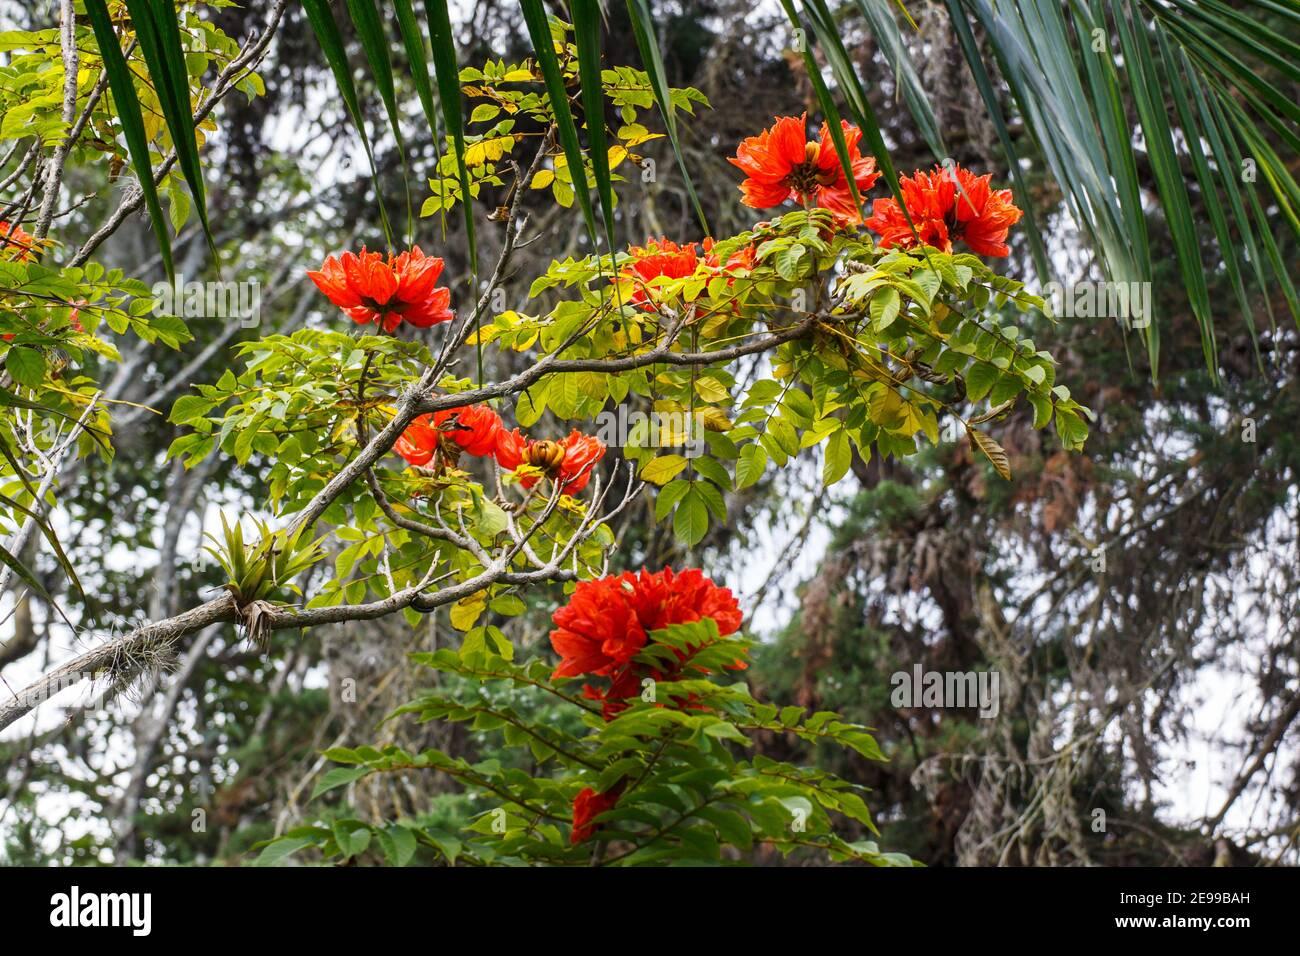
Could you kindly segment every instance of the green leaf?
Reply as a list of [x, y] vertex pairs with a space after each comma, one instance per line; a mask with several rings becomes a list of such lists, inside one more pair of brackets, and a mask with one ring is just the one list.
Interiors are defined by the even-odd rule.
[[887, 758], [872, 735], [861, 730], [840, 730], [836, 736], [837, 740], [846, 744], [860, 754], [868, 759], [885, 762]]
[[1192, 310], [1201, 327], [1203, 349], [1209, 373], [1217, 378], [1217, 352], [1212, 331], [1209, 300], [1189, 196], [1170, 128], [1166, 98], [1156, 87], [1157, 80], [1145, 23], [1132, 24], [1129, 19], [1131, 13], [1112, 0], [1112, 14], [1117, 24], [1126, 72], [1130, 81], [1147, 151], [1173, 239], [1175, 252], [1185, 280]]
[[723, 465], [717, 460], [707, 456], [700, 456], [690, 460], [692, 467], [696, 473], [708, 479], [722, 489], [730, 489], [732, 485], [732, 478]]
[[401, 867], [410, 862], [416, 852], [417, 842], [415, 836], [409, 828], [396, 824], [392, 824], [383, 833], [392, 841], [393, 853], [389, 860], [391, 865]]
[[1045, 396], [1031, 392], [1027, 394], [1028, 400], [1034, 411], [1033, 428], [1038, 429], [1045, 427], [1051, 420], [1053, 409], [1050, 399]]
[[289, 856], [306, 847], [315, 845], [318, 841], [311, 837], [282, 837], [267, 845], [253, 862], [254, 866], [264, 867], [277, 866], [283, 863]]
[[750, 443], [741, 448], [735, 469], [735, 487], [739, 490], [749, 487], [757, 482], [762, 476], [768, 464], [769, 458], [766, 450], [759, 443]]
[[525, 612], [526, 608], [524, 601], [514, 594], [503, 594], [494, 598], [489, 602], [489, 606], [492, 611], [505, 616], [516, 616]]
[[[840, 36], [840, 30], [824, 0], [802, 0], [815, 35], [847, 104], [849, 114], [859, 128], [892, 194], [910, 221], [895, 169], [873, 108]], [[864, 214], [862, 197], [858, 193], [845, 138], [840, 123], [840, 115], [821, 76], [821, 68], [812, 55], [812, 44], [805, 43], [803, 53], [814, 93], [828, 122], [829, 131], [856, 205]], [[780, 0], [793, 25], [800, 25], [791, 0]]]
[[808, 252], [804, 245], [796, 242], [782, 247], [777, 252], [775, 257], [775, 267], [778, 274], [787, 281], [793, 281], [798, 277], [800, 259]]
[[[613, 200], [604, 112], [604, 90], [602, 78], [601, 49], [602, 12], [598, 0], [570, 0], [577, 52], [581, 98], [586, 124], [589, 153], [602, 211], [608, 248], [611, 253], [615, 250]], [[581, 167], [574, 167], [575, 176]]]
[[1076, 451], [1082, 448], [1086, 439], [1088, 432], [1087, 426], [1078, 414], [1071, 410], [1058, 406], [1056, 410], [1055, 425], [1058, 436], [1066, 450]]
[[1035, 204], [1023, 178], [1019, 156], [1006, 124], [1000, 94], [995, 91], [984, 61], [984, 55], [977, 44], [959, 0], [944, 0], [947, 6], [950, 23], [957, 38], [1006, 157], [1012, 180], [1014, 196], [1018, 207], [1024, 211], [1024, 218], [1038, 275], [1045, 284], [1052, 274], [1034, 212]]
[[849, 439], [846, 432], [841, 428], [830, 435], [826, 443], [822, 474], [824, 486], [829, 487], [842, 479], [851, 465], [852, 453]]
[[337, 845], [344, 860], [354, 857], [365, 851], [369, 846], [372, 834], [370, 829], [366, 825], [354, 820], [343, 820], [334, 823], [332, 830]]
[[966, 372], [965, 379], [968, 399], [973, 402], [979, 402], [986, 396], [1001, 377], [1002, 373], [994, 366], [986, 362], [978, 361]]
[[660, 490], [656, 496], [655, 513], [656, 521], [662, 521], [691, 488], [691, 483], [683, 480], [676, 480], [669, 483]]
[[48, 603], [53, 604], [52, 599], [43, 585], [39, 582], [30, 569], [20, 561], [6, 548], [0, 545], [0, 562], [8, 567], [37, 595]]
[[346, 4], [377, 90], [386, 112], [403, 169], [406, 188], [407, 222], [408, 234], [412, 229], [412, 214], [409, 179], [406, 168], [406, 152], [400, 124], [400, 115], [397, 104], [394, 80], [388, 45], [375, 0], [346, 0]]
[[439, 117], [434, 101], [432, 82], [423, 38], [410, 0], [394, 0], [398, 26], [405, 50], [412, 80], [423, 110], [435, 151], [435, 169], [441, 160], [440, 138], [438, 134]]
[[692, 547], [702, 539], [707, 531], [709, 522], [708, 507], [697, 488], [691, 487], [683, 497], [674, 514], [674, 535], [689, 547]]
[[365, 766], [352, 766], [348, 767], [335, 767], [328, 771], [317, 783], [309, 799], [314, 799], [329, 791], [349, 784], [368, 774], [371, 770]]
[[935, 156], [947, 156], [948, 152], [944, 144], [927, 95], [912, 63], [890, 7], [896, 4], [910, 21], [910, 16], [900, 0], [857, 0], [857, 6], [871, 26], [874, 37], [895, 75], [895, 86], [902, 91], [904, 99], [917, 123], [918, 129]]
[[701, 480], [693, 483], [693, 487], [698, 495], [702, 498], [711, 515], [720, 523], [727, 521], [725, 499], [720, 489], [711, 482]]
[[6, 369], [17, 384], [33, 388], [43, 383], [47, 366], [45, 357], [39, 350], [20, 346], [9, 348], [6, 358]]
[[672, 479], [685, 468], [687, 461], [683, 456], [674, 454], [657, 457], [644, 466], [641, 471], [641, 477], [657, 485], [663, 485]]
[[871, 317], [873, 330], [880, 332], [886, 329], [897, 317], [900, 311], [901, 301], [898, 290], [892, 287], [882, 287], [871, 297], [869, 310]]
[[[471, 206], [468, 172], [465, 162], [464, 124], [462, 118], [461, 93], [456, 53], [450, 20], [448, 4], [437, 0], [426, 0], [425, 8], [428, 19], [433, 60], [445, 127], [452, 135], [458, 179], [463, 199], [462, 210], [466, 231], [466, 241], [471, 273], [477, 276], [478, 262], [473, 213]], [[479, 360], [481, 366], [481, 346]]]
[[[4, 437], [0, 434], [0, 452], [33, 500], [33, 507], [29, 508], [8, 496], [0, 494], [0, 501], [9, 507], [22, 513], [40, 530], [53, 549], [57, 561], [72, 583], [80, 597], [84, 600], [85, 594], [75, 568], [68, 558], [53, 528], [41, 510], [40, 495], [27, 476], [26, 472], [17, 460]], [[34, 580], [29, 570], [19, 562], [15, 572], [30, 582]], [[43, 590], [38, 590], [38, 594], [44, 594]], [[11, 560], [16, 560], [10, 555]]]
[[205, 416], [213, 406], [212, 401], [197, 395], [181, 395], [174, 404], [168, 420], [173, 423], [183, 425]]

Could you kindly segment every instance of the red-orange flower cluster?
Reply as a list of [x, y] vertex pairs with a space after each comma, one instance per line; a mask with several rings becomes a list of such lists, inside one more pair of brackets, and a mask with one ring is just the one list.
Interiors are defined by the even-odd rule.
[[647, 303], [650, 291], [646, 287], [651, 280], [663, 276], [671, 278], [682, 278], [692, 275], [699, 264], [698, 247], [696, 243], [677, 244], [665, 238], [657, 239], [648, 239], [645, 247], [629, 247], [629, 252], [633, 259], [622, 266], [619, 273], [620, 277], [633, 280], [635, 286], [631, 302], [640, 305]]
[[[724, 638], [740, 629], [743, 617], [731, 590], [717, 586], [696, 568], [677, 573], [667, 567], [661, 572], [628, 573], [579, 583], [568, 604], [554, 612], [551, 643], [562, 659], [553, 677], [590, 675], [609, 679], [609, 687], [603, 691], [586, 685], [584, 696], [602, 702], [602, 714], [609, 721], [628, 706], [627, 700], [641, 693], [641, 679], [672, 680], [681, 676], [691, 656], [676, 649], [677, 667], [668, 671], [644, 665], [634, 660], [652, 638], [653, 632], [675, 625], [711, 618]], [[585, 788], [574, 801], [572, 844], [582, 843], [594, 833], [593, 818], [614, 806], [626, 782], [621, 780], [603, 794]], [[706, 672], [697, 666], [696, 673]]]
[[[588, 485], [595, 465], [605, 454], [607, 446], [599, 439], [574, 430], [562, 441], [529, 439], [517, 429], [507, 431], [499, 415], [487, 405], [477, 404], [452, 408], [419, 416], [410, 423], [394, 444], [393, 450], [413, 466], [426, 466], [437, 457], [454, 464], [463, 452], [478, 457], [494, 456], [501, 468], [513, 471], [524, 465], [531, 465], [559, 484], [563, 494], [578, 494]], [[520, 484], [531, 489], [540, 478], [537, 474], [520, 475]]]
[[358, 324], [376, 323], [391, 334], [403, 321], [420, 329], [453, 319], [449, 289], [435, 285], [443, 270], [444, 262], [441, 258], [426, 256], [417, 245], [396, 256], [362, 250], [358, 255], [347, 251], [338, 258], [331, 256], [324, 261], [320, 271], [310, 271], [306, 274], [328, 298]]
[[490, 407], [481, 404], [448, 409], [416, 417], [394, 444], [394, 450], [412, 465], [424, 466], [441, 450], [451, 459], [463, 451], [477, 457], [494, 454], [498, 437], [503, 428], [502, 420]]
[[588, 687], [589, 697], [606, 701], [606, 715], [623, 708], [616, 702], [635, 695], [641, 675], [632, 660], [646, 645], [650, 632], [711, 617], [723, 637], [738, 631], [743, 617], [730, 589], [718, 587], [697, 568], [676, 573], [669, 567], [660, 572], [643, 571], [578, 583], [568, 604], [554, 613], [551, 643], [562, 659], [553, 676], [570, 677], [584, 674], [609, 678], [614, 686], [605, 695]]
[[[843, 223], [858, 223], [860, 215], [827, 124], [823, 124], [818, 142], [807, 138], [807, 114], [800, 117], [778, 117], [771, 128], [741, 142], [730, 162], [744, 172], [747, 178], [741, 185], [744, 205], [760, 209], [777, 207], [789, 198], [806, 206], [818, 206], [828, 209]], [[841, 120], [854, 180], [860, 195], [871, 188], [879, 177], [873, 157], [862, 157], [859, 147], [861, 130]]]
[[5, 259], [22, 262], [33, 259], [40, 244], [39, 240], [27, 232], [18, 224], [0, 220], [0, 259]]
[[[496, 438], [496, 460], [501, 467], [514, 472], [522, 464], [532, 465], [542, 470], [561, 487], [561, 493], [573, 495], [581, 492], [588, 484], [596, 464], [605, 454], [606, 446], [600, 439], [574, 430], [561, 441], [528, 439], [518, 429], [508, 432], [503, 429]], [[534, 487], [538, 479], [533, 475], [520, 475], [520, 483], [526, 488]]]
[[573, 809], [573, 825], [570, 841], [572, 845], [578, 845], [591, 837], [595, 830], [595, 825], [592, 821], [596, 816], [613, 808], [621, 793], [622, 787], [618, 787], [602, 794], [596, 792], [590, 788], [585, 788], [575, 797]]
[[[1011, 226], [1021, 219], [1021, 210], [1013, 204], [1010, 190], [992, 190], [990, 175], [978, 176], [957, 165], [914, 173], [899, 180], [904, 203], [916, 231], [915, 236], [899, 203], [893, 199], [875, 199], [871, 216], [863, 222], [826, 123], [817, 142], [808, 140], [806, 116], [777, 118], [772, 127], [742, 141], [730, 161], [747, 175], [741, 186], [744, 204], [761, 209], [776, 207], [789, 199], [807, 206], [820, 206], [831, 211], [839, 225], [863, 224], [881, 236], [880, 247], [915, 245], [918, 240], [950, 252], [955, 241], [963, 241], [975, 254], [1004, 257], [1010, 253], [1005, 240]], [[855, 184], [861, 197], [880, 178], [872, 158], [860, 155], [861, 130], [841, 121]]]
[[[975, 253], [988, 256], [1005, 257], [1010, 251], [1005, 241], [1010, 227], [1021, 218], [1021, 210], [1013, 204], [1010, 190], [992, 190], [989, 175], [978, 176], [956, 164], [950, 168], [937, 166], [929, 173], [917, 171], [910, 177], [900, 177], [900, 186], [906, 206], [921, 242], [950, 252], [954, 241], [961, 240]], [[893, 246], [910, 247], [917, 242], [897, 201], [893, 199], [876, 199], [872, 215], [864, 224], [881, 236], [880, 246], [886, 248]]]
[[650, 238], [644, 247], [629, 247], [628, 251], [632, 258], [620, 267], [619, 278], [632, 281], [634, 286], [631, 302], [647, 310], [653, 310], [654, 290], [648, 287], [651, 281], [662, 276], [674, 279], [688, 277], [694, 274], [701, 264], [711, 270], [733, 272], [739, 269], [753, 270], [756, 260], [756, 246], [750, 245], [734, 253], [724, 262], [713, 252], [714, 242], [711, 238], [705, 238], [702, 243], [688, 243], [680, 245], [665, 238]]

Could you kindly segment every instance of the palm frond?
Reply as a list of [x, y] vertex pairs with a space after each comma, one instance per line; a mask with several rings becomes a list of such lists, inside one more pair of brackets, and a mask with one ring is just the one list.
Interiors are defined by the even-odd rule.
[[137, 177], [159, 248], [161, 260], [168, 278], [174, 280], [174, 266], [168, 225], [158, 198], [141, 108], [133, 80], [104, 0], [86, 0], [86, 8], [104, 66], [110, 91], [122, 128], [133, 170]]
[[558, 58], [554, 47], [555, 41], [541, 0], [519, 0], [527, 28], [554, 113], [558, 137], [564, 152], [574, 189], [592, 241], [595, 246], [598, 234], [594, 209], [588, 189], [584, 161], [577, 128], [570, 109], [568, 95]]
[[[181, 171], [189, 187], [202, 230], [216, 260], [216, 247], [209, 223], [204, 182], [195, 135], [194, 119], [191, 109], [188, 72], [182, 46], [177, 13], [173, 0], [127, 0], [127, 8], [156, 92]], [[151, 170], [137, 170], [137, 174], [153, 175]]]
[[301, 0], [309, 22], [336, 81], [346, 109], [357, 130], [371, 168], [379, 214], [386, 237], [391, 247], [393, 241], [392, 231], [387, 215], [373, 150], [366, 129], [357, 93], [341, 35], [327, 0]]
[[375, 0], [346, 0], [346, 5], [388, 119], [396, 144], [403, 171], [403, 181], [405, 189], [407, 233], [409, 238], [413, 230], [413, 218], [406, 150], [402, 133], [393, 72], [388, 43]]
[[[1054, 180], [1063, 188], [1072, 216], [1092, 241], [1100, 268], [1111, 281], [1153, 281], [1152, 230], [1163, 228], [1170, 238], [1190, 311], [1199, 325], [1206, 368], [1217, 370], [1217, 318], [1239, 314], [1254, 342], [1258, 327], [1242, 273], [1249, 267], [1272, 324], [1269, 284], [1281, 289], [1294, 319], [1300, 323], [1294, 286], [1275, 234], [1280, 227], [1300, 239], [1300, 193], [1288, 162], [1273, 145], [1278, 144], [1292, 159], [1300, 152], [1300, 107], [1278, 87], [1300, 84], [1300, 49], [1291, 38], [1300, 22], [1300, 6], [1293, 1], [1253, 4], [1249, 13], [1216, 0], [1138, 0], [1074, 0], [1066, 6], [1047, 0], [994, 3], [989, 0], [945, 0], [960, 36], [966, 16], [981, 27], [1012, 100]], [[1154, 321], [1144, 330], [1153, 377], [1159, 364], [1160, 323]], [[1231, 289], [1230, 297], [1211, 296], [1207, 278], [1221, 271]], [[997, 91], [980, 83], [983, 99], [995, 116], [1000, 107]], [[979, 80], [978, 49], [964, 42], [963, 52]], [[1215, 248], [1203, 248], [1201, 237], [1206, 222]], [[1148, 215], [1154, 198], [1164, 224]]]
[[642, 58], [642, 64], [650, 80], [654, 97], [663, 119], [669, 141], [679, 168], [682, 173], [687, 194], [705, 236], [712, 234], [692, 178], [683, 157], [676, 121], [676, 106], [671, 99], [667, 75], [654, 33], [653, 20], [648, 0], [626, 0], [637, 46]]

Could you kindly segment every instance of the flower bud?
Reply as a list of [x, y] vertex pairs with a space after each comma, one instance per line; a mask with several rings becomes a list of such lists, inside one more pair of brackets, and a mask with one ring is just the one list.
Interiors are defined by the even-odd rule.
[[550, 440], [540, 440], [530, 444], [526, 456], [527, 463], [538, 467], [548, 472], [552, 472], [559, 468], [565, 458], [566, 450], [561, 444]]

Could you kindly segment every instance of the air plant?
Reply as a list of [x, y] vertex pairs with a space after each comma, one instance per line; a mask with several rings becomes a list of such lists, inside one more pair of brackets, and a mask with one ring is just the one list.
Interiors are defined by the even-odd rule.
[[229, 523], [223, 513], [221, 517], [223, 529], [222, 540], [209, 533], [204, 534], [214, 545], [203, 548], [220, 564], [228, 579], [223, 586], [234, 598], [249, 638], [260, 647], [264, 647], [269, 628], [264, 614], [275, 607], [274, 598], [285, 591], [302, 595], [292, 580], [324, 557], [323, 539], [302, 540], [302, 529], [272, 531], [267, 523], [253, 519], [260, 536], [254, 541], [246, 541], [241, 521]]

